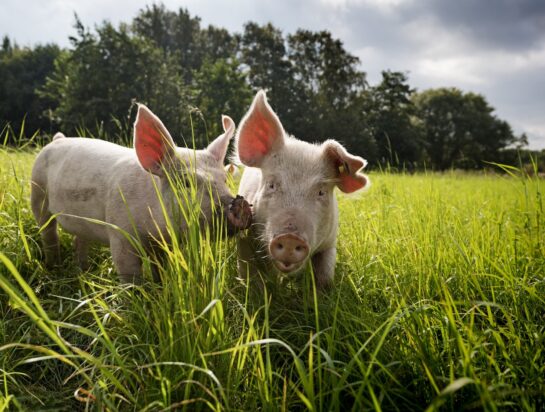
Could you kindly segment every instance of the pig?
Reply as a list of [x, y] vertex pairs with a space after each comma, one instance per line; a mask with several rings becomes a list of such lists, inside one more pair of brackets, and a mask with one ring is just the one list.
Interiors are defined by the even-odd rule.
[[247, 235], [237, 238], [239, 276], [244, 278], [257, 272], [295, 274], [307, 266], [307, 261], [311, 262], [317, 288], [321, 290], [327, 289], [333, 282], [336, 258], [336, 242], [338, 227], [338, 206], [334, 191], [335, 186], [345, 193], [353, 193], [369, 185], [369, 178], [360, 172], [368, 163], [360, 157], [349, 154], [341, 144], [334, 140], [327, 140], [321, 144], [311, 144], [287, 135], [279, 119], [268, 103], [264, 91], [258, 91], [250, 108], [240, 123], [235, 140], [236, 144], [236, 157], [245, 167], [240, 181], [239, 192], [253, 207], [253, 223]]
[[[146, 251], [153, 251], [153, 239], [162, 236], [168, 239], [167, 218], [172, 222], [173, 212], [183, 206], [176, 204], [172, 181], [188, 182], [189, 173], [194, 180], [204, 221], [210, 222], [213, 213], [224, 213], [230, 233], [246, 228], [251, 223], [251, 212], [248, 204], [242, 197], [232, 198], [226, 184], [227, 178], [223, 162], [236, 125], [229, 116], [222, 116], [224, 132], [203, 150], [195, 150], [177, 147], [168, 131], [159, 118], [144, 105], [140, 104], [134, 126], [134, 149], [120, 146], [103, 140], [84, 138], [69, 138], [60, 133], [40, 151], [33, 166], [31, 181], [31, 205], [34, 216], [42, 228], [41, 232], [46, 264], [51, 265], [59, 262], [59, 241], [57, 231], [57, 223], [74, 236], [77, 259], [82, 269], [86, 269], [89, 243], [94, 241], [109, 245], [116, 271], [122, 283], [141, 283], [142, 262], [132, 242], [124, 235], [123, 231], [139, 239]], [[187, 230], [187, 222], [181, 221], [179, 230]]]

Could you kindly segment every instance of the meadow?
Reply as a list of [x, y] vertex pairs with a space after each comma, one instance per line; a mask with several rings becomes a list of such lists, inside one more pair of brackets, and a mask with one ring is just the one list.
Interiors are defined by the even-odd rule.
[[370, 410], [544, 410], [545, 402], [545, 217], [542, 192], [545, 182], [506, 166], [488, 174], [371, 172], [372, 187], [360, 197], [340, 197], [341, 220], [335, 286], [326, 293], [316, 292], [310, 271], [294, 279], [279, 279], [260, 292], [250, 279], [236, 276], [235, 242], [194, 229], [181, 244], [165, 245], [167, 259], [160, 271], [161, 282], [147, 282], [142, 286], [119, 286], [107, 249], [94, 248], [91, 270], [81, 273], [75, 262], [69, 234], [61, 234], [63, 264], [52, 270], [45, 269], [39, 243], [39, 229], [29, 208], [29, 176], [36, 149], [0, 149], [0, 410], [210, 410], [219, 411], [278, 410], [353, 411]]

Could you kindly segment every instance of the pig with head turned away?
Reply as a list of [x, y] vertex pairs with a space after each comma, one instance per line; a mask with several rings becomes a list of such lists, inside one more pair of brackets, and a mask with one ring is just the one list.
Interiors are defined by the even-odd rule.
[[154, 239], [168, 239], [167, 221], [174, 222], [176, 230], [185, 231], [188, 223], [179, 213], [184, 206], [175, 195], [177, 188], [192, 185], [199, 203], [202, 222], [211, 222], [214, 216], [227, 223], [227, 232], [231, 234], [250, 225], [251, 215], [249, 204], [240, 196], [233, 198], [226, 185], [226, 174], [223, 163], [229, 143], [235, 131], [235, 124], [227, 115], [222, 118], [224, 133], [218, 137], [203, 151], [176, 147], [172, 138], [160, 119], [143, 105], [139, 105], [134, 128], [134, 148], [128, 148], [97, 139], [64, 137], [60, 132], [37, 156], [32, 172], [31, 204], [34, 215], [42, 229], [41, 233], [47, 264], [59, 262], [59, 241], [57, 231], [57, 222], [66, 231], [74, 235], [77, 257], [82, 268], [87, 267], [87, 252], [89, 243], [95, 241], [109, 245], [115, 267], [122, 282], [140, 283], [142, 271], [141, 257], [130, 238], [137, 238], [146, 252], [156, 251]]
[[279, 119], [268, 103], [264, 91], [259, 91], [238, 129], [236, 143], [238, 160], [246, 166], [241, 178], [239, 192], [253, 207], [253, 224], [247, 236], [238, 238], [238, 258], [239, 276], [244, 277], [260, 272], [293, 274], [306, 267], [310, 260], [318, 289], [324, 289], [331, 285], [334, 275], [336, 256], [336, 242], [338, 226], [338, 208], [334, 188], [338, 187], [344, 193], [355, 192], [367, 186], [369, 180], [360, 170], [366, 166], [366, 160], [349, 154], [341, 144], [334, 140], [328, 140], [320, 144], [307, 143], [286, 134]]

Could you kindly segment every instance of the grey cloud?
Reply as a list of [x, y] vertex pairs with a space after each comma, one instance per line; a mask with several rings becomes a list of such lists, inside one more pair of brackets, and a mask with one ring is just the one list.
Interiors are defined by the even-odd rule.
[[485, 47], [491, 47], [509, 50], [517, 50], [521, 48], [535, 48], [545, 37], [545, 2], [541, 0], [523, 0], [519, 1], [507, 0], [485, 1], [462, 0], [454, 1], [441, 1], [437, 0], [429, 3], [429, 11], [437, 16], [444, 25], [453, 30], [459, 29], [465, 30], [472, 39]]

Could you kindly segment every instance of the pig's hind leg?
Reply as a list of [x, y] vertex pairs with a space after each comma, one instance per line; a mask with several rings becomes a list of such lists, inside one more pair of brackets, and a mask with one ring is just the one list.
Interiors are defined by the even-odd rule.
[[122, 236], [117, 234], [110, 237], [110, 247], [113, 261], [120, 279], [121, 283], [126, 283], [141, 284], [142, 280], [142, 263], [137, 251], [133, 248], [129, 241]]
[[41, 235], [46, 264], [49, 267], [56, 265], [60, 262], [60, 246], [57, 228], [57, 222], [53, 215], [49, 210], [49, 203], [47, 193], [45, 189], [37, 183], [33, 181], [31, 185], [31, 207], [36, 220], [41, 228]]
[[74, 247], [78, 264], [81, 270], [84, 271], [88, 270], [90, 266], [89, 263], [88, 257], [89, 245], [89, 241], [85, 240], [78, 236], [74, 236]]

